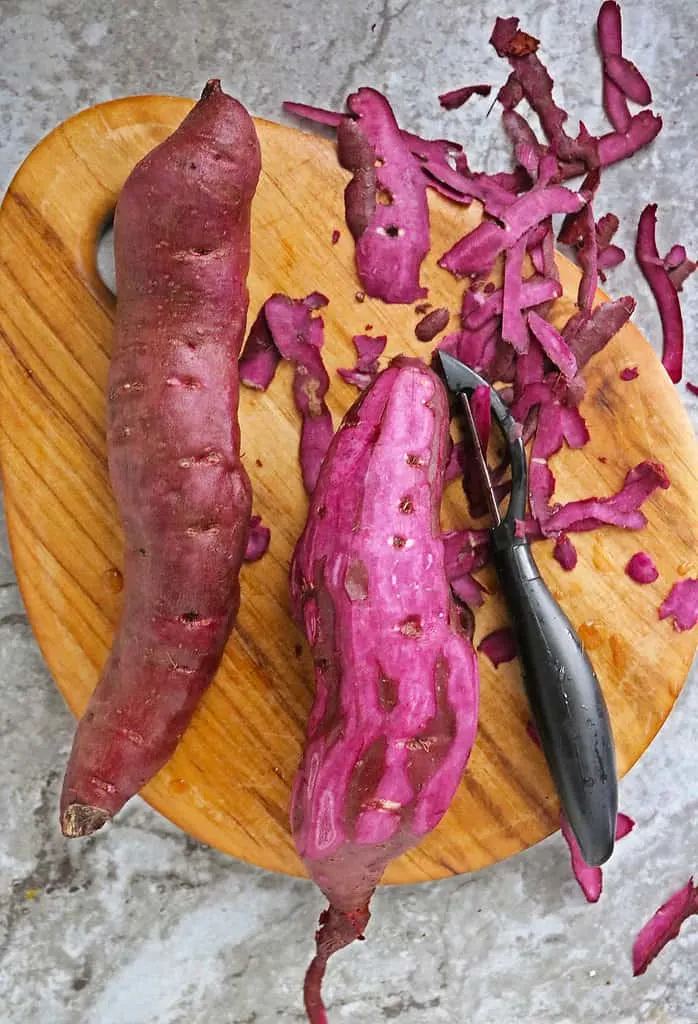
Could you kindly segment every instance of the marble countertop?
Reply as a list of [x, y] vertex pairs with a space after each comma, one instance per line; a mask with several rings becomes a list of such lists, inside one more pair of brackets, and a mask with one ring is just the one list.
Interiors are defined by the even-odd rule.
[[[103, 835], [68, 844], [57, 830], [57, 794], [74, 724], [46, 670], [24, 614], [4, 533], [0, 546], [0, 821], [0, 1021], [15, 1024], [265, 1024], [302, 1022], [301, 984], [322, 899], [309, 884], [256, 870], [200, 845], [135, 799]], [[598, 5], [590, 0], [567, 4], [521, 0], [508, 10], [473, 2], [365, 0], [365, 12], [340, 0], [202, 0], [194, 5], [160, 0], [1, 0], [0, 93], [3, 144], [0, 159], [2, 190], [30, 148], [57, 123], [83, 106], [130, 93], [159, 92], [193, 95], [214, 74], [257, 115], [278, 119], [284, 97], [336, 105], [351, 87], [369, 83], [387, 91], [403, 124], [421, 132], [463, 136], [473, 166], [495, 169], [506, 151], [477, 101], [448, 116], [438, 109], [436, 93], [463, 83], [503, 80], [503, 69], [486, 43], [496, 13], [521, 15], [524, 28], [542, 39], [563, 103], [593, 131], [603, 128], [592, 28]], [[492, 869], [435, 884], [377, 892], [368, 941], [335, 958], [329, 971], [326, 993], [332, 1022], [461, 1022], [473, 1024], [696, 1023], [698, 1019], [698, 922], [692, 922], [642, 979], [631, 978], [630, 949], [635, 932], [657, 905], [698, 867], [694, 821], [698, 812], [698, 687], [692, 679], [653, 746], [621, 785], [622, 807], [638, 821], [605, 872], [607, 888], [598, 905], [587, 906], [570, 874], [567, 852], [559, 835]], [[629, 0], [623, 5], [626, 51], [649, 75], [665, 129], [652, 149], [605, 175], [606, 205], [621, 217], [620, 244], [631, 251], [634, 225], [645, 201], [660, 202], [660, 249], [680, 239], [696, 252], [696, 139], [698, 6], [686, 0]], [[614, 272], [610, 290], [638, 296], [636, 322], [656, 344], [658, 316], [632, 259]], [[683, 298], [688, 340], [687, 376], [698, 380], [698, 287], [691, 281]], [[698, 424], [698, 400], [688, 399], [694, 424]]]

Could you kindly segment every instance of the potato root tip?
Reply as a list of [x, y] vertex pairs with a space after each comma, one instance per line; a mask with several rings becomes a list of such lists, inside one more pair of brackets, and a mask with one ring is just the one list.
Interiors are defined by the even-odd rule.
[[112, 817], [107, 811], [95, 806], [71, 803], [64, 811], [61, 817], [61, 826], [63, 835], [69, 838], [76, 838], [88, 836], [99, 830]]

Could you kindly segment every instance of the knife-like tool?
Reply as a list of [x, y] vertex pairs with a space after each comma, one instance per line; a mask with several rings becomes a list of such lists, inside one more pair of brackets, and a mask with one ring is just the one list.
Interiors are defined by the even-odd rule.
[[[459, 395], [472, 438], [473, 448], [494, 524], [491, 531], [494, 564], [510, 614], [521, 660], [525, 687], [542, 747], [565, 813], [587, 864], [595, 866], [606, 862], [614, 847], [617, 812], [617, 783], [615, 751], [607, 708], [596, 674], [576, 632], [540, 575], [525, 536], [517, 533], [516, 523], [525, 519], [527, 495], [527, 463], [520, 428], [493, 387], [470, 368], [446, 353], [438, 354], [449, 390]], [[475, 427], [467, 395], [481, 385], [490, 389], [491, 408], [509, 446], [512, 475], [511, 497], [505, 516], [499, 512], [486, 460]]]

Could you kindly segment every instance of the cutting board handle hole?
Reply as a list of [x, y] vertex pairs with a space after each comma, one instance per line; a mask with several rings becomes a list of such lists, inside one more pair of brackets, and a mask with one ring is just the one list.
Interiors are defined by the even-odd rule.
[[97, 234], [96, 243], [96, 259], [97, 271], [102, 282], [112, 295], [116, 295], [113, 225], [114, 217], [113, 209], [101, 224]]

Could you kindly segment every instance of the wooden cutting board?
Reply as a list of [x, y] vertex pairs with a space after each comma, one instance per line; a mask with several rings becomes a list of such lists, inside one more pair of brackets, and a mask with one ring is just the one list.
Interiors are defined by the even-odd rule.
[[[107, 655], [122, 601], [118, 588], [123, 543], [106, 471], [104, 400], [115, 300], [96, 273], [96, 239], [134, 162], [173, 130], [191, 107], [189, 99], [140, 97], [106, 103], [81, 113], [52, 132], [26, 159], [4, 199], [0, 216], [0, 446], [8, 527], [20, 586], [38, 642], [58, 686], [75, 715], [82, 713]], [[611, 710], [621, 776], [640, 757], [667, 716], [685, 680], [696, 646], [698, 630], [678, 634], [656, 611], [674, 580], [698, 570], [698, 452], [687, 415], [646, 340], [629, 324], [589, 369], [584, 411], [593, 440], [583, 451], [561, 453], [554, 464], [561, 499], [609, 493], [619, 487], [628, 468], [648, 457], [663, 460], [673, 484], [646, 503], [650, 526], [639, 534], [610, 529], [578, 537], [579, 564], [571, 574], [559, 569], [547, 542], [535, 548], [542, 570], [587, 644]], [[271, 550], [259, 563], [242, 568], [242, 607], [221, 668], [170, 764], [143, 792], [149, 803], [195, 837], [251, 863], [293, 874], [303, 873], [288, 830], [288, 803], [313, 687], [310, 658], [290, 618], [286, 567], [307, 511], [296, 454], [299, 426], [290, 391], [290, 370], [283, 366], [266, 395], [243, 389], [240, 413], [245, 463], [254, 484], [255, 509], [272, 528]], [[299, 297], [315, 289], [326, 292], [326, 361], [333, 381], [329, 401], [336, 424], [357, 393], [335, 375], [337, 367], [353, 365], [352, 336], [365, 330], [388, 334], [388, 357], [405, 350], [424, 356], [431, 349], [414, 339], [415, 309], [357, 301], [352, 241], [343, 222], [344, 177], [330, 141], [258, 120], [264, 168], [254, 206], [250, 317], [275, 289]], [[527, 712], [516, 663], [494, 669], [483, 657], [481, 725], [467, 776], [441, 827], [386, 871], [386, 883], [416, 882], [481, 868], [534, 844], [557, 827], [558, 805], [541, 754], [526, 733]], [[433, 251], [436, 258], [478, 219], [477, 203], [468, 211], [430, 193]], [[422, 276], [432, 303], [458, 311], [463, 286], [429, 260]], [[629, 557], [640, 548], [651, 552], [661, 572], [658, 583], [640, 587], [622, 572]], [[478, 615], [476, 639], [506, 622], [502, 602], [495, 592]], [[444, 500], [444, 526], [463, 524], [465, 510], [457, 483]], [[569, 315], [579, 273], [563, 259], [560, 265], [567, 300], [559, 304], [560, 318]], [[640, 368], [636, 381], [622, 382], [618, 372], [628, 364]], [[330, 244], [335, 227], [342, 233], [337, 245]]]

